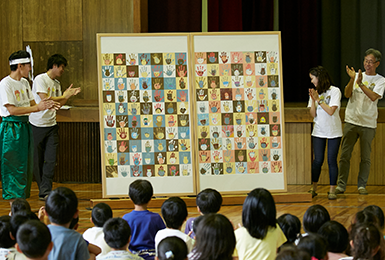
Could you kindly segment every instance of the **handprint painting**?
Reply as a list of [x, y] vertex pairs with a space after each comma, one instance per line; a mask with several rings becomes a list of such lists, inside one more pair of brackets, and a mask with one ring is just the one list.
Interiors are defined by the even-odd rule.
[[149, 177], [158, 178], [171, 177], [181, 178], [192, 175], [191, 134], [189, 92], [188, 58], [187, 53], [180, 52], [176, 53], [102, 53], [101, 58], [101, 65], [100, 70], [102, 79], [103, 117], [106, 173], [114, 169], [114, 174], [107, 174], [106, 178]]
[[266, 50], [248, 51], [235, 51], [225, 50], [219, 51], [195, 52], [194, 57], [196, 103], [198, 118], [198, 158], [200, 175], [254, 174], [267, 174], [282, 173], [282, 156], [276, 156], [282, 154], [281, 139], [281, 117], [279, 75], [279, 67], [278, 52]]

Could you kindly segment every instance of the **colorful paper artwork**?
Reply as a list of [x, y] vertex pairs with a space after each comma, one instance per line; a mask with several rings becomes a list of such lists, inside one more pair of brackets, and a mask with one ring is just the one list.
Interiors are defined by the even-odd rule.
[[204, 175], [278, 173], [282, 173], [283, 164], [281, 140], [281, 115], [282, 111], [280, 105], [281, 98], [279, 82], [279, 56], [277, 52], [266, 50], [242, 52], [223, 51], [215, 52], [195, 52], [195, 66], [194, 70], [198, 126], [198, 148], [199, 174]]
[[107, 178], [122, 177], [153, 177], [176, 176], [192, 176], [191, 135], [190, 115], [189, 106], [189, 86], [187, 53], [103, 53], [101, 57], [102, 93], [105, 162]]

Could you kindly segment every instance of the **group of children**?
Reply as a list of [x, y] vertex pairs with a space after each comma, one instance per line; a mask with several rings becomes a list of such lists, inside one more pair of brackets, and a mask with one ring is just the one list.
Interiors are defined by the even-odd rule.
[[[96, 259], [100, 260], [115, 259], [203, 260], [260, 259], [272, 260], [277, 259], [283, 260], [300, 259], [309, 260], [384, 259], [384, 249], [382, 233], [384, 226], [384, 216], [380, 207], [370, 206], [357, 214], [349, 233], [342, 224], [331, 220], [326, 209], [320, 205], [311, 206], [304, 215], [302, 224], [306, 234], [301, 235], [301, 222], [296, 216], [286, 213], [277, 219], [275, 203], [270, 192], [262, 188], [253, 189], [245, 199], [242, 212], [242, 226], [235, 230], [228, 218], [218, 212], [222, 204], [222, 198], [219, 192], [213, 189], [206, 189], [197, 194], [196, 203], [201, 216], [187, 219], [188, 215], [186, 203], [180, 197], [170, 197], [163, 204], [161, 208], [162, 217], [156, 213], [150, 212], [147, 208], [153, 194], [152, 184], [146, 180], [136, 180], [130, 184], [129, 195], [135, 206], [134, 210], [120, 218], [114, 218], [110, 207], [104, 203], [96, 204], [92, 211], [91, 222], [95, 225], [82, 235], [75, 230], [78, 217], [78, 201], [75, 193], [70, 188], [60, 187], [51, 192], [42, 211], [49, 218], [50, 224], [46, 225], [32, 212], [27, 201], [19, 199], [12, 203], [11, 216], [0, 216], [0, 259]], [[183, 233], [181, 229], [186, 220], [186, 227]]]

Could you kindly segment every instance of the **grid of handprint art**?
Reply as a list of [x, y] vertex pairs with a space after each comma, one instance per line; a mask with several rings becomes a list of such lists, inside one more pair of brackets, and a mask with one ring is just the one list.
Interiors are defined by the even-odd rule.
[[190, 128], [189, 88], [187, 53], [103, 53], [101, 59], [103, 113], [106, 177], [138, 177], [191, 176], [192, 172]]
[[195, 52], [195, 77], [194, 81], [197, 100], [198, 122], [198, 148], [199, 172], [203, 175], [235, 174], [282, 173], [281, 118], [279, 75], [278, 51], [263, 51], [237, 52], [226, 51], [214, 52]]

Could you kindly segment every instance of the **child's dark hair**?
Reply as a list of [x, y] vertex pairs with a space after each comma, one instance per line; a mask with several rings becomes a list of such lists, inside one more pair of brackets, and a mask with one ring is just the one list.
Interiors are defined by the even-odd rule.
[[93, 208], [91, 218], [92, 216], [92, 221], [96, 227], [103, 227], [103, 226], [108, 219], [112, 218], [113, 214], [111, 207], [108, 204], [104, 203], [97, 203]]
[[300, 238], [301, 227], [301, 223], [298, 217], [295, 216], [291, 214], [282, 214], [277, 220], [277, 221], [279, 225], [286, 237], [287, 241], [286, 243], [294, 243], [296, 239]]
[[162, 204], [161, 211], [163, 218], [165, 221], [168, 228], [178, 229], [182, 226], [188, 215], [187, 207], [185, 201], [178, 197], [171, 197], [168, 199]]
[[303, 227], [306, 232], [309, 233], [309, 232], [316, 233], [321, 226], [328, 221], [330, 221], [330, 216], [326, 208], [321, 205], [317, 204], [312, 206], [307, 209], [303, 217]]
[[16, 212], [24, 210], [29, 211], [31, 211], [31, 209], [30, 205], [26, 199], [20, 198], [16, 198], [12, 203], [11, 209], [11, 213], [13, 216]]
[[311, 260], [310, 254], [303, 250], [299, 250], [298, 248], [294, 247], [289, 247], [279, 252], [279, 253], [276, 258], [276, 260]]
[[138, 179], [140, 180], [136, 180], [129, 185], [129, 196], [135, 205], [140, 205], [147, 204], [151, 199], [153, 195], [153, 188], [150, 182], [146, 180]]
[[10, 234], [11, 228], [10, 223], [11, 217], [7, 215], [0, 217], [0, 248], [10, 248], [14, 246], [16, 242], [15, 240], [11, 239]]
[[350, 252], [353, 256], [353, 260], [360, 259], [383, 259], [383, 235], [375, 224], [371, 223], [365, 223], [361, 224], [353, 224], [349, 239], [353, 241], [353, 245]]
[[349, 242], [349, 235], [347, 230], [343, 225], [336, 221], [329, 221], [324, 224], [321, 227], [318, 231], [318, 234], [324, 238], [328, 243], [328, 251], [334, 253], [343, 253], [347, 249]]
[[376, 225], [378, 227], [380, 227], [380, 224], [378, 219], [372, 212], [368, 211], [366, 211], [362, 210], [362, 211], [357, 212], [355, 216], [354, 223], [359, 224], [368, 223], [372, 223]]
[[70, 225], [69, 224], [69, 229], [72, 229], [77, 230], [78, 227], [79, 217], [78, 215], [77, 217], [72, 219]]
[[[27, 52], [23, 50], [18, 50], [20, 51], [15, 52], [10, 55], [9, 60], [10, 61], [17, 59], [26, 58], [30, 58], [30, 54]], [[15, 65], [10, 65], [11, 72], [12, 71], [16, 71], [17, 69], [18, 64], [13, 64]]]
[[196, 234], [199, 227], [199, 224], [203, 218], [203, 215], [196, 217], [194, 220], [192, 228], [194, 233], [195, 234]]
[[188, 251], [186, 243], [180, 238], [175, 236], [171, 236], [173, 237], [167, 237], [162, 240], [161, 241], [158, 246], [158, 252], [157, 252], [159, 260], [183, 260], [187, 258], [187, 255]]
[[318, 83], [316, 87], [318, 94], [321, 94], [325, 92], [329, 89], [332, 84], [333, 86], [332, 80], [327, 70], [321, 66], [316, 66], [318, 67], [311, 68], [309, 71], [310, 74], [318, 78]]
[[366, 212], [370, 212], [377, 217], [379, 223], [379, 228], [382, 230], [384, 230], [385, 222], [384, 213], [382, 209], [378, 206], [374, 205], [370, 205], [366, 207], [365, 207], [363, 211]]
[[297, 246], [298, 249], [303, 250], [309, 253], [311, 255], [310, 256], [314, 257], [319, 260], [324, 259], [327, 254], [328, 250], [328, 246], [327, 242], [324, 238], [317, 234], [311, 233], [306, 236], [301, 238]]
[[39, 220], [37, 216], [32, 212], [22, 211], [20, 211], [11, 217], [10, 224], [10, 228], [12, 236], [16, 239], [17, 232], [21, 225], [30, 220]]
[[204, 260], [208, 259], [215, 260], [231, 260], [234, 250], [236, 241], [234, 232], [233, 227], [230, 221], [224, 216], [220, 214], [208, 213], [210, 214], [203, 215], [201, 220], [200, 220], [196, 235], [195, 251], [197, 255], [197, 260]]
[[59, 54], [54, 54], [48, 59], [47, 66], [47, 70], [48, 70], [52, 69], [55, 64], [57, 67], [61, 67], [59, 66], [64, 65], [66, 67], [68, 63], [67, 62], [66, 58], [63, 55]]
[[196, 200], [196, 204], [199, 208], [199, 210], [203, 213], [201, 214], [216, 213], [220, 210], [222, 203], [222, 197], [220, 193], [216, 190], [214, 189], [208, 188], [203, 190], [197, 195]]
[[130, 227], [126, 221], [121, 218], [110, 218], [105, 224], [103, 228], [104, 236], [106, 242], [109, 247], [116, 249], [120, 249], [127, 245], [129, 241], [129, 239], [131, 235], [131, 231]]
[[43, 223], [38, 220], [30, 220], [21, 225], [17, 233], [17, 237], [18, 245], [23, 254], [29, 258], [38, 258], [44, 256], [51, 242], [51, 235], [49, 230], [47, 226]]
[[258, 188], [251, 191], [247, 196], [243, 205], [242, 218], [243, 225], [251, 236], [258, 239], [264, 239], [270, 227], [276, 228], [276, 208], [274, 200], [270, 192], [263, 188]]
[[50, 193], [46, 201], [45, 209], [48, 214], [49, 218], [51, 222], [57, 224], [62, 225], [70, 223], [74, 217], [74, 216], [78, 209], [78, 200], [76, 194], [70, 189], [66, 187], [58, 187]]

